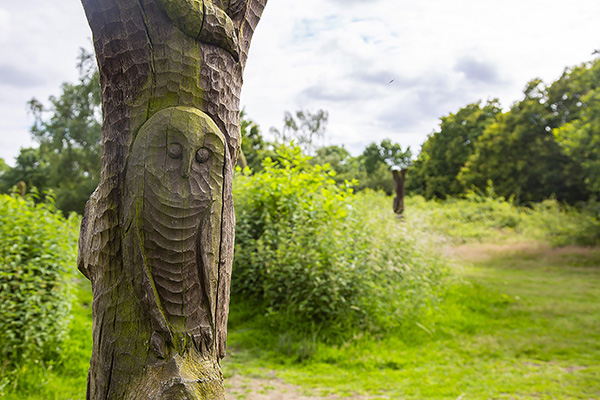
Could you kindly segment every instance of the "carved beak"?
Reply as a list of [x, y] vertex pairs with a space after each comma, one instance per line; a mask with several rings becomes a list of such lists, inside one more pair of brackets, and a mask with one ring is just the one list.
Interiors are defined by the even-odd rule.
[[180, 173], [183, 178], [188, 178], [190, 174], [191, 168], [191, 164], [193, 161], [193, 157], [194, 159], [193, 153], [190, 151], [184, 151], [183, 156], [182, 162], [181, 169]]

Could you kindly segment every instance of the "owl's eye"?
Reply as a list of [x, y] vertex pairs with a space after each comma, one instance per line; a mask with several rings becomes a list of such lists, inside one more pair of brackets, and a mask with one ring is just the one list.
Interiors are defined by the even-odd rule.
[[210, 155], [209, 151], [205, 148], [200, 148], [196, 153], [195, 157], [197, 162], [202, 163], [206, 162], [208, 159]]
[[177, 143], [173, 143], [168, 146], [168, 156], [174, 159], [178, 159], [182, 157], [183, 151], [182, 145], [181, 145]]

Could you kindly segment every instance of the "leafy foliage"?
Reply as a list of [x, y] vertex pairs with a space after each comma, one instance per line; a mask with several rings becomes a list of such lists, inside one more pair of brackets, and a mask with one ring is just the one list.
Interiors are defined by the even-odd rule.
[[470, 192], [463, 198], [451, 198], [441, 202], [426, 201], [422, 196], [415, 196], [407, 199], [408, 207], [420, 216], [424, 229], [428, 229], [460, 243], [487, 240], [502, 240], [508, 236], [517, 237], [524, 241], [536, 240], [548, 243], [553, 246], [566, 246], [570, 245], [593, 246], [600, 243], [600, 230], [599, 207], [596, 202], [590, 202], [578, 208], [560, 203], [555, 199], [549, 199], [528, 207], [521, 206], [496, 194], [490, 185], [484, 194]]
[[[261, 303], [263, 310], [283, 318], [292, 318], [299, 322], [311, 321], [320, 325], [336, 321], [341, 323], [354, 313], [353, 307], [357, 307], [359, 292], [351, 283], [356, 278], [358, 250], [352, 245], [354, 240], [353, 229], [349, 215], [351, 190], [335, 185], [328, 172], [319, 166], [311, 167], [306, 156], [297, 148], [283, 148], [277, 164], [268, 157], [263, 164], [263, 170], [250, 177], [237, 176], [234, 192], [237, 213], [236, 234], [236, 255], [234, 262], [232, 292]], [[302, 329], [302, 323], [298, 323], [296, 328]]]
[[47, 190], [47, 179], [49, 172], [49, 167], [48, 162], [41, 157], [40, 152], [38, 148], [22, 148], [19, 154], [16, 158], [16, 165], [12, 168], [8, 167], [0, 176], [0, 190], [4, 192], [10, 192], [11, 188], [20, 181], [25, 182], [27, 186], [36, 188], [41, 191]]
[[[586, 105], [581, 112], [581, 117], [559, 127], [553, 131], [557, 141], [566, 154], [572, 159], [576, 160], [580, 163], [586, 188], [597, 198], [600, 196], [600, 88], [595, 88], [580, 99]], [[600, 64], [596, 67], [600, 70]]]
[[31, 131], [33, 137], [40, 144], [38, 149], [22, 149], [16, 161], [16, 166], [0, 176], [0, 190], [7, 192], [19, 181], [24, 181], [28, 187], [34, 186], [41, 190], [53, 189], [57, 207], [65, 213], [72, 211], [82, 214], [85, 203], [98, 183], [100, 168], [101, 142], [101, 120], [99, 76], [93, 56], [82, 49], [78, 64], [80, 78], [77, 84], [63, 83], [61, 96], [50, 96], [50, 107], [46, 108], [37, 99], [32, 99], [29, 103], [30, 110], [35, 118]]
[[390, 139], [383, 139], [380, 144], [374, 142], [366, 147], [361, 156], [362, 163], [367, 174], [373, 173], [377, 170], [379, 165], [384, 164], [388, 167], [398, 166], [399, 167], [405, 168], [412, 164], [411, 159], [412, 153], [409, 147], [404, 152], [398, 143], [392, 143]]
[[315, 156], [309, 161], [313, 165], [328, 165], [335, 173], [332, 177], [335, 182], [344, 186], [347, 182], [352, 182], [361, 176], [359, 171], [360, 165], [358, 158], [352, 156], [348, 150], [343, 146], [330, 145], [317, 149]]
[[440, 129], [427, 139], [418, 158], [408, 176], [407, 188], [414, 193], [423, 195], [427, 198], [445, 198], [449, 196], [464, 196], [472, 189], [483, 193], [490, 182], [498, 194], [522, 204], [531, 204], [552, 198], [573, 204], [593, 198], [598, 196], [599, 167], [596, 148], [600, 142], [597, 117], [599, 113], [600, 59], [567, 69], [561, 77], [549, 86], [537, 78], [529, 82], [524, 91], [524, 99], [515, 103], [507, 112], [501, 112], [495, 100], [482, 107], [477, 103], [468, 105], [454, 114], [442, 117]]
[[262, 167], [262, 162], [267, 156], [272, 157], [274, 154], [269, 143], [264, 140], [259, 127], [255, 122], [250, 119], [243, 109], [240, 113], [240, 124], [242, 141], [241, 146], [240, 156], [238, 160], [238, 164], [242, 170], [247, 167], [252, 171], [259, 171]]
[[460, 109], [457, 113], [442, 117], [439, 131], [434, 132], [423, 145], [421, 151], [410, 172], [407, 184], [408, 189], [429, 199], [434, 198], [444, 198], [465, 193], [465, 189], [462, 183], [456, 177], [473, 151], [474, 146], [488, 124], [495, 119], [500, 110], [498, 100], [492, 100], [482, 107], [479, 103], [470, 104]]
[[306, 154], [312, 155], [316, 145], [316, 139], [324, 137], [329, 116], [326, 110], [319, 109], [315, 113], [308, 110], [297, 110], [294, 115], [287, 111], [284, 114], [284, 124], [282, 129], [271, 128], [271, 132], [277, 137], [280, 142], [287, 143], [293, 140], [301, 147]]
[[69, 319], [72, 286], [71, 281], [76, 252], [78, 218], [73, 216], [66, 220], [56, 209], [49, 195], [47, 203], [35, 203], [36, 191], [24, 198], [16, 195], [0, 195], [0, 363], [16, 363], [23, 359], [49, 359], [56, 355], [61, 343], [65, 338]]
[[548, 104], [549, 92], [540, 80], [534, 80], [526, 87], [524, 100], [514, 105], [509, 112], [499, 115], [495, 123], [489, 125], [474, 147], [474, 152], [469, 158], [458, 177], [464, 186], [484, 190], [490, 180], [498, 194], [507, 198], [513, 196], [516, 201], [522, 203], [538, 202], [553, 196], [562, 201], [574, 202], [585, 198], [583, 186], [576, 162], [563, 153], [552, 135], [552, 129], [556, 126]]
[[378, 144], [374, 142], [368, 145], [363, 152], [358, 158], [360, 172], [357, 177], [358, 183], [357, 190], [371, 189], [384, 191], [388, 195], [394, 193], [394, 184], [391, 172], [391, 167], [408, 168], [412, 163], [412, 153], [410, 147], [405, 150], [397, 143], [392, 143], [390, 139], [384, 139]]
[[[234, 193], [236, 200], [237, 223], [232, 292], [234, 297], [252, 301], [254, 310], [267, 316], [268, 320], [283, 330], [295, 334], [312, 333], [325, 340], [336, 340], [362, 330], [382, 331], [395, 328], [402, 324], [408, 316], [418, 313], [419, 304], [430, 300], [433, 292], [429, 289], [439, 286], [442, 267], [419, 252], [404, 232], [395, 232], [382, 235], [382, 219], [365, 216], [371, 211], [370, 206], [359, 201], [348, 186], [336, 185], [329, 168], [318, 165], [312, 166], [297, 148], [283, 148], [276, 163], [267, 157], [262, 170], [252, 176], [236, 176]], [[391, 211], [383, 212], [387, 219], [391, 218]]]

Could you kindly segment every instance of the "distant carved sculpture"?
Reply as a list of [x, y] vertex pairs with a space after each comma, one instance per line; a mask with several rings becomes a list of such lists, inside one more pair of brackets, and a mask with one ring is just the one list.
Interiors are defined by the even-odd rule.
[[396, 195], [393, 200], [393, 208], [394, 212], [400, 216], [402, 216], [404, 209], [405, 185], [405, 178], [407, 170], [406, 168], [393, 167], [392, 170]]
[[18, 193], [21, 197], [25, 197], [27, 189], [27, 186], [25, 182], [23, 181], [18, 181], [16, 185], [16, 193]]
[[94, 344], [88, 379], [87, 399], [225, 399], [219, 360], [224, 356], [235, 221], [232, 196], [233, 169], [239, 150], [239, 97], [250, 40], [267, 0], [82, 0], [93, 35], [101, 79], [103, 112], [103, 152], [100, 184], [88, 202], [82, 223], [78, 263], [79, 269], [91, 280], [94, 297]]

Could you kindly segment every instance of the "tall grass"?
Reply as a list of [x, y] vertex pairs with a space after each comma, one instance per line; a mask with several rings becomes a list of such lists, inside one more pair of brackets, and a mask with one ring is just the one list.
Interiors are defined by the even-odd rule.
[[418, 195], [407, 199], [407, 214], [412, 221], [439, 238], [453, 242], [465, 242], [489, 239], [500, 240], [536, 240], [546, 242], [556, 247], [570, 245], [594, 246], [600, 243], [600, 214], [597, 204], [591, 202], [578, 208], [560, 203], [552, 199], [526, 207], [516, 205], [510, 201], [496, 196], [492, 193], [481, 195], [471, 193], [462, 199], [453, 198], [443, 201], [427, 201]]
[[[349, 187], [336, 185], [329, 166], [312, 166], [297, 148], [284, 149], [277, 162], [267, 159], [261, 171], [253, 175], [239, 175], [235, 181], [234, 195], [236, 200], [236, 253], [232, 278], [232, 328], [239, 321], [256, 322], [265, 327], [263, 346], [280, 347], [287, 353], [293, 353], [294, 343], [307, 342], [297, 350], [300, 358], [307, 356], [316, 342], [340, 343], [358, 335], [381, 335], [400, 332], [419, 325], [419, 319], [431, 312], [444, 290], [447, 272], [443, 261], [437, 254], [427, 251], [409, 224], [399, 222], [388, 203], [387, 195], [368, 191], [355, 195]], [[277, 332], [274, 337], [267, 332]]]

